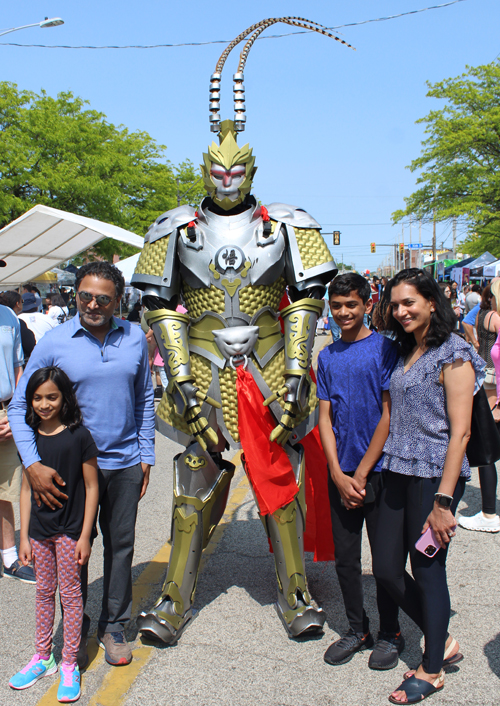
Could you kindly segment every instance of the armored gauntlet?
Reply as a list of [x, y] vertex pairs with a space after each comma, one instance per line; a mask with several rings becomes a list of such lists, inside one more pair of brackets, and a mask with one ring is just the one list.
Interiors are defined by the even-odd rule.
[[314, 299], [302, 299], [290, 305], [281, 311], [284, 324], [285, 352], [285, 382], [282, 388], [275, 393], [264, 402], [265, 407], [281, 397], [284, 402], [284, 412], [277, 427], [272, 431], [270, 439], [284, 446], [296, 424], [297, 413], [305, 408], [308, 399], [309, 389], [308, 373], [311, 361], [311, 354], [314, 343], [317, 320], [323, 311], [323, 301]]
[[167, 393], [173, 401], [177, 414], [185, 418], [192, 434], [205, 450], [208, 442], [216, 445], [218, 440], [216, 432], [209, 426], [206, 418], [201, 415], [201, 403], [206, 402], [216, 407], [220, 407], [219, 403], [201, 392], [195, 385], [195, 380], [191, 372], [188, 344], [188, 332], [189, 316], [171, 310], [161, 309], [145, 313], [145, 320], [153, 331], [159, 349], [165, 364], [165, 371], [168, 382]]

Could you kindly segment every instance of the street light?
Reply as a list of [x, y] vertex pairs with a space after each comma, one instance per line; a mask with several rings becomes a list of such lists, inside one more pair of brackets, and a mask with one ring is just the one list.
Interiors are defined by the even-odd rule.
[[33, 27], [38, 27], [45, 28], [58, 26], [64, 24], [64, 22], [61, 18], [55, 17], [57, 18], [45, 18], [43, 21], [18, 27], [11, 28], [0, 32], [0, 37], [12, 32], [23, 29]]

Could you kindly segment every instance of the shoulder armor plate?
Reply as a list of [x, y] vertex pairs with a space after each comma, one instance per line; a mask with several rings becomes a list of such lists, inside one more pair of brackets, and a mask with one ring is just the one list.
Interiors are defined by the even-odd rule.
[[304, 210], [291, 205], [280, 203], [272, 203], [267, 208], [269, 216], [273, 219], [298, 228], [317, 229], [321, 229], [320, 224], [309, 214]]
[[145, 237], [145, 242], [152, 243], [168, 235], [178, 228], [186, 225], [195, 219], [196, 210], [191, 206], [187, 205], [183, 205], [166, 212], [159, 216], [156, 220], [150, 227]]

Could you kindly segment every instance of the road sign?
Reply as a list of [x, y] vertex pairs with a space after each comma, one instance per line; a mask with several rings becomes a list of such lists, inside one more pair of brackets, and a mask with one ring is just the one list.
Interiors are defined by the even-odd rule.
[[411, 249], [420, 249], [424, 247], [424, 245], [420, 243], [415, 243], [417, 244], [408, 244], [408, 248]]

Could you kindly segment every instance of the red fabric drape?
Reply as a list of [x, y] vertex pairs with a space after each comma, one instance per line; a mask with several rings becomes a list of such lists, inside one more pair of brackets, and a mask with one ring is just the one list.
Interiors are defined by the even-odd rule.
[[[240, 437], [245, 457], [248, 476], [254, 490], [261, 515], [270, 514], [292, 501], [297, 494], [298, 490], [291, 464], [283, 448], [275, 442], [270, 442], [269, 435], [277, 424], [269, 409], [263, 406], [263, 397], [251, 374], [240, 366], [237, 370], [237, 386]], [[314, 561], [334, 560], [334, 550], [328, 494], [328, 470], [317, 427], [299, 442], [304, 446], [306, 468], [305, 477], [305, 493], [307, 510], [306, 529], [304, 540], [304, 550], [314, 552]]]
[[304, 550], [314, 552], [314, 561], [331, 561], [335, 560], [334, 546], [331, 522], [331, 515], [328, 491], [328, 469], [317, 426], [299, 442], [304, 447], [306, 471], [305, 476], [305, 494], [307, 510], [306, 527], [304, 538]]
[[283, 448], [275, 442], [270, 442], [269, 437], [276, 423], [269, 409], [263, 406], [263, 397], [251, 374], [241, 366], [237, 368], [238, 422], [240, 438], [244, 452], [248, 476], [256, 495], [261, 515], [270, 514], [292, 501], [298, 490], [291, 464]]

